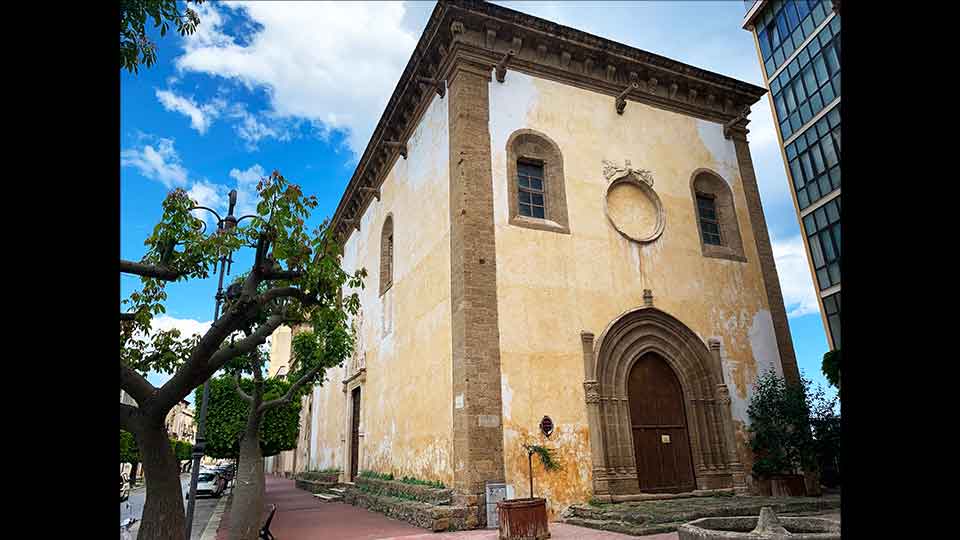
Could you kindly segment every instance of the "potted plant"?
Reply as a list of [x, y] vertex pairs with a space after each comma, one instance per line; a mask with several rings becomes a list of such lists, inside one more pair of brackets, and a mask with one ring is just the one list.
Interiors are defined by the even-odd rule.
[[534, 498], [533, 485], [532, 457], [535, 453], [546, 471], [552, 471], [560, 469], [560, 464], [556, 461], [552, 450], [543, 446], [535, 444], [522, 444], [528, 455], [528, 461], [530, 489], [528, 498], [520, 498], [501, 501], [497, 505], [499, 517], [499, 540], [544, 540], [550, 537], [548, 526], [546, 508], [546, 498]]

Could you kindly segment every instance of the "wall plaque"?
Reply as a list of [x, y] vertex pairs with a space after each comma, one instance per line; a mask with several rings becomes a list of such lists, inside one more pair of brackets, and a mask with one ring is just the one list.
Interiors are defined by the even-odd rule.
[[539, 426], [542, 433], [548, 438], [550, 437], [554, 430], [554, 425], [552, 419], [548, 416], [544, 416], [541, 421]]

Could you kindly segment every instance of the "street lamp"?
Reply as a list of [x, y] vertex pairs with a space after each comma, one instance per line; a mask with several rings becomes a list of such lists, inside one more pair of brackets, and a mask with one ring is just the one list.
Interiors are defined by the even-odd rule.
[[[204, 382], [201, 406], [199, 413], [199, 423], [192, 455], [191, 477], [186, 516], [186, 539], [189, 540], [191, 536], [200, 463], [205, 451], [205, 424], [209, 395], [209, 378]], [[215, 210], [204, 206], [194, 206], [190, 210], [207, 210], [217, 217], [217, 228], [214, 234], [225, 233], [234, 229], [243, 219], [259, 217], [255, 215], [247, 215], [238, 219], [233, 215], [237, 200], [237, 190], [231, 190], [229, 194], [229, 202], [228, 215], [222, 218]], [[232, 261], [232, 253], [228, 252], [221, 255], [219, 260], [220, 264], [218, 286], [215, 301], [214, 322], [218, 319], [222, 301], [224, 297], [223, 289], [224, 271]]]

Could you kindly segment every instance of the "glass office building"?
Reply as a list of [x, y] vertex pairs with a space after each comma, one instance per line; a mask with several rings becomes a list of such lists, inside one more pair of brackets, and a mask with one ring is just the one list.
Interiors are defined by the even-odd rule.
[[840, 0], [746, 0], [746, 12], [742, 27], [753, 34], [773, 112], [793, 198], [819, 298], [822, 317], [831, 349], [840, 348], [841, 270], [840, 214], [841, 206], [841, 129]]

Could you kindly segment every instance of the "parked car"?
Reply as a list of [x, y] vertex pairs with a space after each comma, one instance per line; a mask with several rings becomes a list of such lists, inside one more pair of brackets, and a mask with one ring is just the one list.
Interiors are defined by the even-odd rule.
[[[226, 481], [222, 475], [215, 471], [201, 471], [198, 476], [197, 488], [196, 492], [198, 496], [206, 494], [218, 499], [223, 493], [226, 486]], [[188, 499], [189, 494], [185, 495]]]
[[122, 473], [120, 476], [120, 501], [123, 502], [129, 498], [130, 489], [129, 485], [128, 480]]

